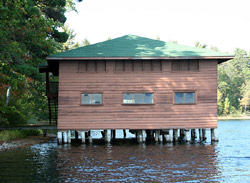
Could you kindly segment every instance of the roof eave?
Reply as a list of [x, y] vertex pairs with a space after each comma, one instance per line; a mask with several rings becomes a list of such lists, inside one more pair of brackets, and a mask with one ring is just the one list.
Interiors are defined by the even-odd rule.
[[187, 57], [48, 57], [45, 59], [50, 60], [85, 60], [136, 60], [153, 59], [161, 59], [166, 60], [183, 59], [217, 59], [222, 61], [222, 62], [233, 59], [235, 57], [233, 56], [191, 56]]

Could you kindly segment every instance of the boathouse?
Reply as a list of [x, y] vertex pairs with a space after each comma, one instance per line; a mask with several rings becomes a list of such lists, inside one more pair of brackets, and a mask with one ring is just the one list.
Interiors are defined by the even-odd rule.
[[[40, 72], [46, 73], [47, 91], [50, 113], [50, 120], [56, 119], [57, 123], [59, 144], [63, 141], [67, 144], [71, 142], [71, 130], [78, 131], [83, 143], [87, 137], [91, 142], [91, 130], [103, 130], [107, 142], [111, 140], [112, 130], [127, 129], [136, 134], [139, 143], [150, 137], [158, 141], [164, 141], [171, 142], [183, 138], [187, 141], [196, 138], [198, 131], [200, 139], [206, 138], [206, 131], [211, 130], [212, 140], [217, 140], [215, 130], [217, 126], [217, 65], [228, 60], [233, 59], [233, 55], [216, 52], [210, 50], [150, 39], [133, 35], [128, 35], [117, 38], [48, 56], [46, 65], [40, 65]], [[59, 76], [58, 82], [50, 82], [50, 75]]]

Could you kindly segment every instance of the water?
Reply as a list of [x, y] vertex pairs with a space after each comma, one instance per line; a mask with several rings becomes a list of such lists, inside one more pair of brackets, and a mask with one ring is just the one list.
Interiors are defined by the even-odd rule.
[[245, 120], [237, 121], [219, 121], [219, 143], [210, 144], [211, 142], [190, 144], [162, 145], [158, 144], [142, 145], [132, 143], [128, 144], [105, 145], [105, 144], [57, 146], [56, 141], [52, 141], [48, 143], [36, 145], [28, 148], [14, 150], [0, 153], [0, 182], [98, 182], [250, 182], [250, 138], [248, 134], [250, 130], [250, 120]]

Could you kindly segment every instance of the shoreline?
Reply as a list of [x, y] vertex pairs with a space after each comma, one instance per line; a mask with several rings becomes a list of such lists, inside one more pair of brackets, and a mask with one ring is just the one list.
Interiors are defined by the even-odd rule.
[[16, 149], [28, 147], [32, 145], [38, 144], [45, 143], [55, 138], [56, 137], [50, 137], [52, 136], [47, 137], [39, 136], [28, 136], [28, 137], [21, 139], [14, 140], [6, 142], [0, 142], [0, 152], [2, 152]]
[[218, 116], [218, 118], [216, 119], [221, 120], [250, 120], [250, 116]]

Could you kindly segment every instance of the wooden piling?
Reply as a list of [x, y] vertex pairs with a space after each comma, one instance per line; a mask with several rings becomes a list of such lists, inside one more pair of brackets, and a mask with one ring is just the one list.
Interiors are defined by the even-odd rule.
[[194, 141], [195, 141], [196, 137], [197, 139], [196, 129], [191, 129], [191, 140]]
[[158, 142], [160, 133], [160, 130], [155, 130], [155, 142]]
[[112, 139], [115, 139], [116, 137], [116, 130], [112, 130]]
[[202, 129], [202, 140], [205, 141], [206, 141], [207, 138], [206, 133], [206, 129]]
[[104, 129], [105, 138], [105, 142], [110, 143], [111, 141], [111, 130], [109, 129], [105, 130]]
[[92, 144], [93, 140], [91, 134], [91, 130], [89, 130], [88, 139], [90, 144]]
[[211, 141], [214, 142], [218, 142], [218, 129], [217, 128], [215, 129], [213, 128], [209, 131], [211, 131]]
[[63, 132], [63, 143], [66, 144], [67, 142], [67, 131], [63, 131], [62, 134]]
[[203, 141], [203, 138], [202, 129], [199, 129], [199, 141]]
[[124, 129], [123, 132], [123, 138], [126, 138], [126, 129]]
[[142, 141], [145, 142], [146, 142], [147, 134], [146, 135], [146, 130], [142, 130]]
[[67, 133], [67, 140], [70, 145], [71, 143], [71, 130], [68, 130]]
[[191, 130], [189, 129], [185, 129], [184, 131], [185, 135], [183, 136], [185, 136], [185, 140], [186, 142], [190, 142], [191, 140]]
[[185, 141], [186, 139], [185, 134], [185, 130], [184, 129], [180, 129], [180, 141]]
[[178, 140], [178, 129], [174, 129], [173, 132], [173, 138], [174, 142], [177, 142]]
[[81, 141], [83, 145], [84, 143], [85, 145], [86, 141], [85, 137], [86, 139], [85, 135], [85, 131], [79, 131], [81, 137]]
[[62, 133], [63, 132], [59, 131], [57, 133], [57, 141], [60, 146], [62, 143]]
[[137, 136], [136, 134], [137, 140], [138, 143], [142, 143], [143, 141], [142, 131], [140, 130], [139, 130], [136, 132]]
[[78, 140], [78, 131], [75, 130], [75, 140]]
[[171, 128], [170, 130], [166, 130], [165, 135], [164, 133], [164, 138], [166, 143], [170, 143], [173, 142], [173, 131]]

